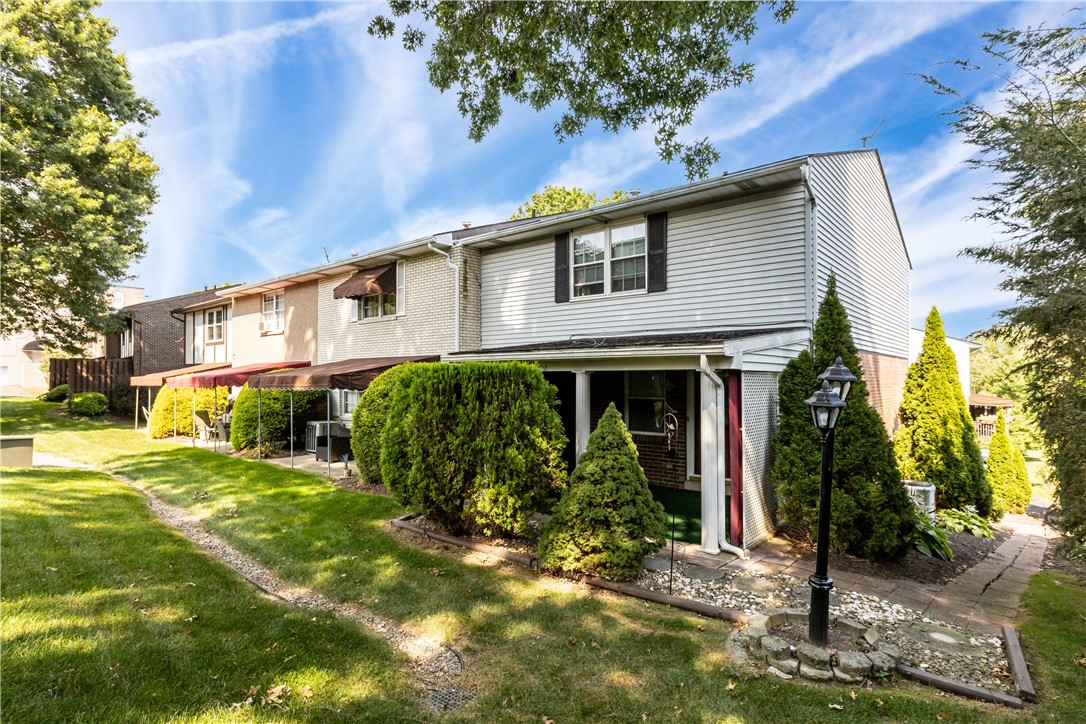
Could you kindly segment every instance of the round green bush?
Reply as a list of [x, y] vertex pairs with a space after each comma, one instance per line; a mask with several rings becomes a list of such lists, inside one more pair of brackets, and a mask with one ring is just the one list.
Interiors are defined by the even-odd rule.
[[566, 440], [557, 408], [557, 390], [545, 380], [537, 366], [519, 362], [483, 363], [472, 362], [452, 364], [413, 364], [403, 371], [393, 393], [381, 442], [381, 477], [401, 502], [454, 533], [480, 531], [487, 535], [521, 534], [535, 508], [564, 485], [565, 471], [561, 456]]
[[[259, 416], [259, 437], [262, 443], [289, 441], [290, 416], [290, 390], [264, 390], [258, 391], [249, 388], [247, 383], [239, 392], [232, 409], [230, 444], [236, 450], [255, 449], [257, 445]], [[326, 390], [296, 390], [292, 392], [296, 432], [301, 430], [301, 424], [315, 404], [326, 398]]]
[[68, 397], [69, 391], [69, 386], [66, 384], [62, 384], [54, 387], [48, 391], [42, 394], [38, 398], [39, 400], [49, 402], [62, 402]]
[[[188, 388], [173, 388], [163, 385], [156, 396], [152, 409], [149, 427], [151, 437], [156, 439], [172, 437], [174, 433], [175, 418], [178, 436], [193, 436], [193, 390]], [[206, 411], [211, 417], [216, 411], [221, 412], [225, 409], [230, 388], [223, 386], [214, 389], [208, 388], [200, 388], [195, 391], [196, 409]]]
[[372, 484], [379, 484], [383, 482], [380, 465], [381, 435], [387, 421], [392, 395], [403, 372], [409, 367], [406, 363], [388, 369], [373, 380], [362, 394], [352, 414], [351, 445], [353, 455], [359, 476], [363, 481]]
[[538, 552], [539, 559], [546, 568], [600, 575], [618, 580], [633, 579], [642, 569], [645, 556], [655, 551], [663, 544], [666, 533], [666, 518], [663, 506], [652, 498], [647, 478], [639, 463], [636, 448], [615, 405], [611, 403], [590, 436], [586, 449], [541, 536]]
[[73, 395], [69, 403], [69, 410], [77, 414], [87, 416], [99, 416], [105, 413], [109, 407], [109, 402], [105, 395], [95, 392], [84, 392]]

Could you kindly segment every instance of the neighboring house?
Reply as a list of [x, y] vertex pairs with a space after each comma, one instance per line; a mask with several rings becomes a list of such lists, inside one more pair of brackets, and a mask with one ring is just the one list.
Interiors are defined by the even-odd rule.
[[35, 336], [29, 333], [20, 333], [0, 340], [0, 395], [13, 396], [36, 395], [48, 389], [46, 374], [42, 369], [44, 351]]
[[[909, 258], [876, 150], [804, 156], [582, 211], [533, 219], [519, 225], [457, 239], [454, 234], [435, 237], [473, 265], [479, 256], [479, 331], [445, 360], [523, 360], [537, 362], [559, 389], [561, 412], [576, 455], [583, 451], [590, 431], [610, 401], [624, 414], [650, 482], [702, 491], [702, 549], [748, 549], [773, 534], [777, 520], [774, 489], [767, 479], [770, 443], [777, 419], [777, 378], [787, 362], [811, 344], [813, 323], [830, 273], [837, 275], [839, 294], [848, 312], [874, 405], [889, 427], [898, 407], [908, 360]], [[323, 329], [328, 315], [321, 309], [322, 355], [336, 343]]]
[[[145, 291], [142, 287], [126, 286], [111, 286], [107, 291], [107, 299], [111, 308], [119, 312], [127, 307], [139, 304], [145, 301], [146, 297]], [[117, 357], [116, 350], [107, 347], [109, 335], [98, 334], [86, 347], [86, 357], [91, 358], [106, 357], [104, 358]]]

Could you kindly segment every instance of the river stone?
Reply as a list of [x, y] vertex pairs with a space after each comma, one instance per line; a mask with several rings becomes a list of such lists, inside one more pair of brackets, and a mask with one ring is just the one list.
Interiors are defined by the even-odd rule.
[[768, 659], [773, 661], [790, 658], [791, 654], [788, 642], [775, 635], [766, 635], [761, 640], [761, 647]]
[[834, 676], [832, 671], [811, 667], [804, 663], [800, 663], [799, 668], [799, 674], [801, 677], [816, 681], [827, 682], [832, 681]]
[[896, 662], [890, 656], [880, 651], [876, 651], [866, 654], [867, 658], [872, 662], [873, 669], [876, 674], [881, 673], [890, 673], [896, 668]]
[[797, 647], [797, 654], [800, 661], [809, 666], [827, 671], [830, 669], [830, 655], [827, 650], [806, 642], [802, 642]]

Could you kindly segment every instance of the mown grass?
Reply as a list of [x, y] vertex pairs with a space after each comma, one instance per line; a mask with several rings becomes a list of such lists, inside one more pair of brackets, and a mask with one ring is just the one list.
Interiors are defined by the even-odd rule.
[[[389, 532], [387, 519], [403, 511], [391, 500], [337, 490], [316, 477], [257, 462], [233, 459], [210, 452], [149, 441], [141, 435], [120, 427], [46, 417], [44, 403], [4, 402], [4, 433], [36, 433], [36, 448], [133, 478], [166, 500], [198, 514], [204, 525], [297, 584], [307, 585], [341, 601], [357, 601], [421, 634], [437, 636], [464, 654], [469, 678], [479, 695], [477, 701], [442, 718], [453, 721], [641, 721], [919, 721], [987, 721], [1020, 718], [1014, 712], [943, 696], [933, 690], [908, 684], [864, 690], [802, 685], [759, 676], [727, 660], [723, 649], [729, 626], [639, 601], [588, 592], [568, 582], [534, 574], [514, 566], [473, 564], [439, 550], [425, 551], [402, 543]], [[111, 615], [109, 605], [90, 618]], [[382, 701], [397, 702], [396, 688]], [[175, 686], [189, 686], [182, 677]]]
[[[420, 717], [408, 684], [406, 661], [371, 633], [331, 615], [297, 610], [261, 595], [222, 566], [197, 552], [185, 538], [157, 522], [140, 494], [104, 475], [81, 470], [4, 470], [0, 530], [3, 542], [2, 706], [5, 721], [72, 721], [217, 720], [235, 717], [324, 721], [330, 718], [412, 720]], [[276, 705], [259, 703], [277, 685], [287, 685]], [[254, 686], [253, 704], [237, 711], [230, 707], [248, 700]]]
[[1026, 611], [1019, 623], [1027, 658], [1031, 665], [1031, 673], [1043, 702], [1038, 712], [1038, 720], [1059, 722], [1082, 721], [1086, 714], [1083, 709], [1086, 704], [1086, 578], [1076, 578], [1062, 573], [1044, 572], [1032, 577], [1022, 599]]

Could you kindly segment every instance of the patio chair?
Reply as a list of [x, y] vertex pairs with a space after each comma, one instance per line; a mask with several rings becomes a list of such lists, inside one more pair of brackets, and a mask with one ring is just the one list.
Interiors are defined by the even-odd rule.
[[224, 423], [220, 418], [215, 421], [215, 427], [214, 431], [218, 439], [222, 441], [229, 442], [230, 438], [230, 428], [228, 424]]
[[202, 440], [209, 441], [217, 438], [217, 431], [213, 425], [207, 412], [198, 409], [195, 413], [195, 424], [196, 430]]

